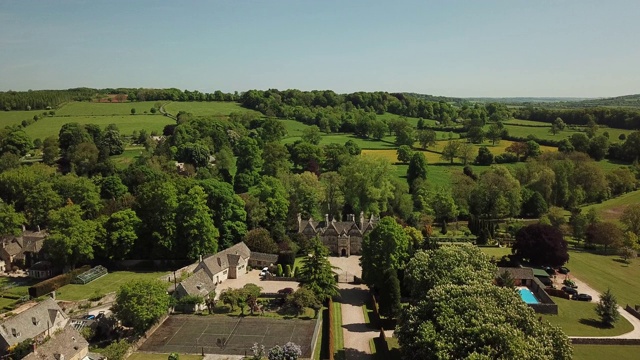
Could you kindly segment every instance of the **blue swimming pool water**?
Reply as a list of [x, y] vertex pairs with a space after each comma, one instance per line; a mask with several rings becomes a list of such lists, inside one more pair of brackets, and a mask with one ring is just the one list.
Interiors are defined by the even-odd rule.
[[539, 302], [538, 300], [532, 292], [528, 289], [523, 288], [518, 290], [519, 293], [523, 301], [528, 304], [538, 304]]

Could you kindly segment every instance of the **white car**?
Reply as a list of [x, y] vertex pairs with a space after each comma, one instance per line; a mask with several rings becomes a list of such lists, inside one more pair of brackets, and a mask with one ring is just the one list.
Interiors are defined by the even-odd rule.
[[269, 269], [268, 267], [264, 267], [260, 273], [260, 276], [263, 277], [268, 274], [269, 274]]

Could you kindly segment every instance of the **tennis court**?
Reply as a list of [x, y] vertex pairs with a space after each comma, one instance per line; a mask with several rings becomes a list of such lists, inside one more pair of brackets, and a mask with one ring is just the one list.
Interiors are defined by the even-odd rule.
[[250, 348], [255, 343], [264, 345], [267, 350], [276, 345], [281, 346], [290, 341], [295, 343], [301, 347], [303, 357], [309, 357], [311, 353], [310, 345], [316, 320], [282, 319], [259, 317], [201, 316], [187, 315], [175, 315], [169, 317], [138, 350], [141, 351], [168, 353], [175, 352], [179, 353], [239, 355], [251, 354]]

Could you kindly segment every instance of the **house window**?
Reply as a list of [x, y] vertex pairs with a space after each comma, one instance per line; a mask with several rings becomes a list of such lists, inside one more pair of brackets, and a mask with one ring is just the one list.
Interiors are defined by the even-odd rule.
[[223, 273], [223, 275], [226, 275], [228, 272], [228, 270], [224, 270]]
[[20, 336], [20, 333], [14, 328], [10, 329], [12, 330], [12, 334], [15, 338], [16, 337]]
[[36, 317], [32, 317], [32, 322], [34, 325], [38, 325], [39, 322]]

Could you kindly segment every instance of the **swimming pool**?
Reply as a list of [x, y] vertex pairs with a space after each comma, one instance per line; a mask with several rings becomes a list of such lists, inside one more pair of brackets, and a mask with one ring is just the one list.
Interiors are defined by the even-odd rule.
[[528, 304], [539, 304], [538, 300], [532, 292], [527, 288], [519, 288], [518, 291], [523, 301]]

